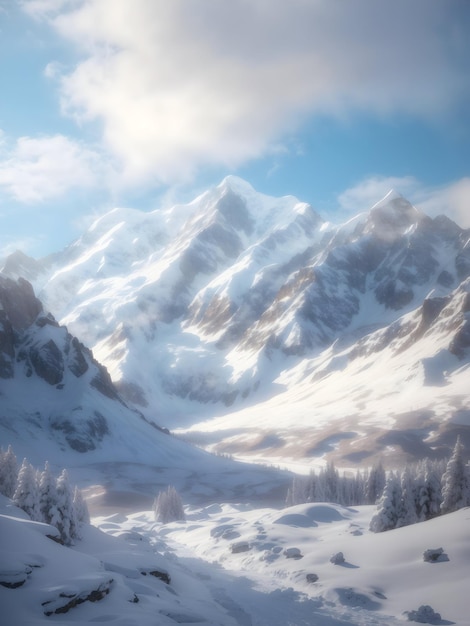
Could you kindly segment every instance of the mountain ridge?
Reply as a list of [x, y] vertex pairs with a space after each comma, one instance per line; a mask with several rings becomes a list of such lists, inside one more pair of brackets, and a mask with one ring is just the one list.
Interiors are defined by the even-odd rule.
[[[0, 275], [0, 443], [3, 450], [11, 445], [19, 458], [26, 458], [40, 468], [47, 460], [52, 467], [59, 469], [65, 466], [95, 502], [100, 501], [105, 507], [107, 501], [131, 499], [149, 508], [158, 487], [164, 489], [170, 484], [177, 484], [189, 502], [196, 502], [210, 494], [215, 498], [237, 499], [245, 479], [240, 471], [240, 464], [230, 459], [218, 458], [180, 440], [124, 402], [105, 368], [94, 358], [93, 353], [47, 312], [34, 294], [31, 284], [21, 278], [15, 280]], [[252, 466], [243, 467], [253, 484], [244, 493], [247, 497], [264, 495], [267, 501], [277, 500], [287, 487], [289, 476], [284, 472]], [[222, 474], [227, 488], [222, 497], [219, 483]]]
[[[146, 416], [177, 430], [211, 417], [232, 414], [234, 421], [240, 410], [288, 388], [297, 377], [292, 375], [305, 360], [311, 370], [332, 351], [348, 345], [360, 352], [361, 344], [377, 340], [377, 348], [368, 353], [378, 355], [387, 348], [387, 340], [373, 333], [384, 328], [384, 337], [393, 337], [400, 319], [426, 306], [426, 315], [447, 316], [448, 308], [439, 299], [452, 298], [470, 274], [470, 231], [462, 229], [445, 216], [430, 218], [393, 190], [368, 210], [338, 226], [323, 220], [311, 206], [291, 196], [276, 198], [258, 193], [249, 183], [231, 176], [189, 203], [147, 213], [119, 208], [99, 218], [83, 235], [37, 274], [33, 282], [44, 305], [105, 363], [115, 384], [128, 402], [135, 403]], [[465, 323], [459, 321], [445, 349], [453, 358], [458, 356], [448, 349], [454, 338], [462, 363], [468, 363]], [[429, 332], [414, 329], [410, 341], [423, 346], [426, 334], [427, 358], [434, 358]], [[445, 322], [431, 324], [437, 346], [444, 329]]]

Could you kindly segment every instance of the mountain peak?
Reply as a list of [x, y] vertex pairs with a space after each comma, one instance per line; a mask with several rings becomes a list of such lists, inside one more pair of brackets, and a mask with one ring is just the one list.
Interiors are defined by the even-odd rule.
[[227, 192], [229, 190], [235, 193], [243, 196], [244, 195], [256, 193], [252, 185], [245, 180], [237, 176], [233, 175], [227, 175], [217, 187], [217, 188]]
[[365, 232], [373, 233], [377, 237], [386, 241], [392, 241], [402, 236], [420, 223], [425, 216], [422, 212], [417, 209], [405, 198], [400, 193], [392, 188], [381, 200], [371, 207], [367, 221]]
[[[464, 367], [470, 358], [467, 330], [467, 294], [448, 306], [445, 299], [470, 275], [470, 257], [466, 233], [441, 220], [432, 221], [393, 189], [368, 212], [340, 227], [322, 223], [311, 207], [291, 196], [275, 198], [256, 191], [244, 180], [231, 175], [189, 203], [147, 213], [120, 209], [108, 214], [73, 247], [57, 255], [38, 278], [45, 307], [105, 364], [127, 402], [138, 405], [148, 421], [166, 418], [175, 428], [230, 411], [222, 405], [247, 406], [286, 390], [273, 419], [288, 419], [292, 399], [312, 402], [328, 429], [332, 413], [354, 433], [356, 416], [364, 414], [378, 420], [388, 396], [399, 428], [413, 419], [423, 433], [445, 414], [459, 418], [460, 404], [451, 399], [466, 390]], [[42, 378], [41, 387], [64, 400], [72, 386], [80, 385], [67, 416], [55, 400], [48, 401], [54, 412], [73, 422], [79, 405], [87, 429], [85, 412], [95, 401], [94, 365], [84, 352], [88, 370], [78, 356], [72, 359], [73, 347], [64, 330], [47, 323], [27, 329], [39, 310], [26, 283], [13, 298], [15, 284], [0, 280], [0, 321], [14, 312], [20, 333], [8, 328], [0, 342], [0, 372], [20, 374], [24, 383]], [[278, 437], [281, 427], [258, 423], [262, 445], [247, 443], [245, 430], [216, 448], [242, 454], [283, 455], [292, 459], [317, 449], [319, 457], [328, 449], [323, 440], [306, 438], [308, 415], [303, 401], [296, 416], [306, 420], [294, 435], [307, 446], [300, 451], [293, 439]], [[423, 318], [418, 308], [431, 292], [441, 298], [429, 306], [436, 317], [444, 304], [443, 321], [430, 322], [426, 308]], [[346, 442], [333, 451], [352, 463], [372, 460], [368, 452], [350, 453]], [[405, 380], [422, 386], [423, 404], [416, 404], [414, 394], [396, 394]], [[433, 410], [446, 379], [448, 404]], [[459, 372], [452, 395], [452, 362]], [[445, 448], [445, 431], [432, 442]], [[434, 360], [436, 350], [447, 351], [444, 359]], [[33, 415], [37, 398], [31, 393], [29, 403]], [[7, 413], [1, 396], [0, 422]], [[332, 395], [339, 395], [333, 412], [330, 407]], [[11, 379], [12, 398], [19, 379]], [[384, 384], [387, 396], [375, 389]], [[416, 455], [424, 443], [416, 440]], [[102, 377], [105, 392], [112, 389]], [[373, 440], [370, 455], [379, 448]], [[259, 429], [254, 421], [247, 429]], [[362, 358], [370, 359], [363, 370]], [[99, 405], [108, 397], [100, 394]], [[429, 380], [437, 380], [434, 391]], [[85, 407], [82, 392], [89, 398]]]
[[17, 250], [12, 253], [4, 260], [3, 267], [0, 268], [0, 272], [12, 278], [16, 278], [23, 277], [29, 279], [35, 278], [41, 270], [41, 263], [35, 259], [26, 255], [21, 250]]
[[17, 330], [23, 330], [31, 324], [42, 311], [42, 303], [35, 297], [32, 285], [24, 278], [12, 279], [0, 274], [0, 310], [4, 311], [6, 316], [10, 321], [13, 328]]
[[385, 195], [382, 199], [377, 202], [372, 206], [371, 210], [384, 206], [389, 205], [390, 203], [402, 200], [407, 201], [395, 188], [391, 188]]

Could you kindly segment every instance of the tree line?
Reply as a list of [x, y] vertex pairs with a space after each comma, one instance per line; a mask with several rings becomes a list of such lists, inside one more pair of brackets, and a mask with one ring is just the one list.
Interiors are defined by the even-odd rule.
[[32, 520], [50, 524], [58, 529], [62, 541], [67, 545], [72, 544], [74, 539], [81, 539], [81, 527], [90, 521], [87, 505], [82, 496], [81, 492], [77, 487], [72, 488], [70, 484], [67, 470], [63, 469], [58, 477], [53, 474], [47, 461], [43, 470], [36, 470], [25, 457], [20, 466], [10, 445], [7, 450], [0, 449], [0, 493], [9, 498], [20, 508], [26, 512]]
[[380, 462], [369, 470], [358, 470], [355, 475], [346, 474], [340, 475], [333, 463], [329, 462], [317, 475], [313, 470], [309, 476], [295, 476], [288, 492], [286, 502], [287, 506], [309, 502], [332, 502], [347, 506], [354, 506], [368, 504], [377, 504], [377, 509], [371, 520], [370, 529], [376, 533], [427, 520], [442, 514], [449, 513], [470, 505], [470, 468], [466, 463], [464, 456], [464, 447], [458, 437], [449, 461], [425, 459], [417, 463], [408, 465], [402, 470], [386, 472]]

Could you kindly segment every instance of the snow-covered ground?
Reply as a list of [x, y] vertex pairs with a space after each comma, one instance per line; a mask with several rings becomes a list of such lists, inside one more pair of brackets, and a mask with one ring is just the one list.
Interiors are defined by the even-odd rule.
[[[297, 366], [282, 371], [271, 386], [272, 394], [249, 406], [221, 410], [220, 415], [207, 417], [199, 422], [194, 415], [192, 424], [175, 427], [173, 433], [212, 452], [231, 454], [239, 460], [273, 464], [299, 472], [316, 464], [323, 465], [325, 454], [334, 454], [340, 466], [352, 466], [364, 460], [370, 465], [386, 456], [391, 467], [399, 466], [405, 458], [412, 459], [424, 454], [431, 457], [446, 438], [441, 433], [470, 425], [468, 385], [470, 365], [445, 349], [450, 343], [450, 329], [424, 337], [419, 342], [410, 343], [409, 338], [419, 318], [415, 311], [399, 320], [403, 330], [394, 337], [387, 337], [388, 329], [371, 332], [362, 342], [360, 355], [356, 344], [341, 347], [341, 342], [322, 352], [315, 358], [301, 360]], [[268, 380], [278, 365], [264, 358], [266, 390]], [[385, 446], [390, 431], [396, 433]]]
[[[399, 624], [407, 620], [406, 611], [416, 610], [422, 605], [430, 605], [442, 618], [434, 623], [468, 625], [468, 583], [470, 572], [470, 508], [423, 523], [379, 534], [370, 533], [368, 527], [374, 507], [349, 508], [323, 503], [298, 505], [287, 509], [258, 509], [245, 505], [212, 504], [204, 507], [186, 507], [186, 521], [163, 525], [154, 521], [152, 511], [94, 516], [93, 525], [84, 529], [83, 539], [70, 548], [58, 544], [46, 536], [55, 534], [51, 526], [31, 522], [3, 496], [0, 501], [0, 581], [12, 583], [26, 581], [15, 589], [0, 586], [1, 626], [20, 625], [105, 623], [120, 626], [160, 626], [194, 623], [229, 626], [373, 626]], [[424, 550], [443, 547], [446, 557], [432, 564], [423, 560]], [[63, 614], [59, 609], [79, 599], [85, 600]], [[345, 561], [337, 565], [329, 558], [342, 551]]]

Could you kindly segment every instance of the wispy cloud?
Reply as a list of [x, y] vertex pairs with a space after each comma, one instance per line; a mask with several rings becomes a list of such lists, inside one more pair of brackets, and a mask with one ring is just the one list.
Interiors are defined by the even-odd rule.
[[40, 19], [45, 19], [56, 14], [60, 11], [74, 4], [78, 5], [81, 0], [19, 0], [19, 3], [23, 10], [33, 17]]
[[368, 210], [374, 204], [387, 194], [392, 188], [406, 197], [414, 194], [416, 190], [420, 187], [420, 184], [413, 176], [401, 177], [373, 176], [363, 180], [342, 192], [338, 197], [339, 208], [342, 212], [354, 214]]
[[35, 247], [41, 240], [41, 236], [35, 237], [21, 237], [13, 239], [10, 237], [7, 238], [0, 236], [0, 260], [5, 258], [11, 254], [18, 250], [27, 251]]
[[17, 140], [14, 146], [10, 149], [4, 145], [0, 157], [0, 189], [5, 193], [19, 202], [28, 203], [39, 202], [62, 195], [71, 189], [76, 187], [89, 188], [96, 184], [97, 172], [102, 168], [97, 154], [91, 150], [61, 135], [40, 138], [22, 137]]
[[338, 197], [338, 205], [342, 214], [355, 214], [369, 209], [392, 189], [394, 189], [427, 214], [433, 217], [440, 214], [444, 214], [451, 218], [460, 226], [464, 228], [470, 228], [470, 177], [465, 177], [444, 186], [434, 187], [426, 185], [412, 177], [380, 177], [376, 176], [362, 180], [356, 185], [342, 192]]
[[401, 111], [431, 118], [449, 111], [462, 96], [467, 97], [469, 63], [463, 63], [462, 47], [466, 46], [465, 1], [448, 3], [437, 0], [395, 0], [391, 2], [360, 0], [338, 6], [329, 0], [275, 0], [216, 2], [173, 0], [73, 0], [31, 0], [23, 4], [31, 14], [47, 17], [60, 34], [79, 49], [83, 60], [59, 76], [63, 111], [83, 122], [100, 122], [104, 146], [120, 163], [123, 183], [134, 184], [150, 180], [167, 183], [190, 179], [200, 166], [218, 164], [233, 167], [264, 154], [286, 134], [299, 127], [306, 117], [317, 112], [345, 115], [352, 110], [364, 110], [381, 116]]
[[470, 177], [465, 177], [446, 186], [433, 189], [423, 189], [419, 195], [417, 201], [422, 209], [430, 215], [435, 215], [443, 213], [452, 218], [463, 228], [470, 228]]

